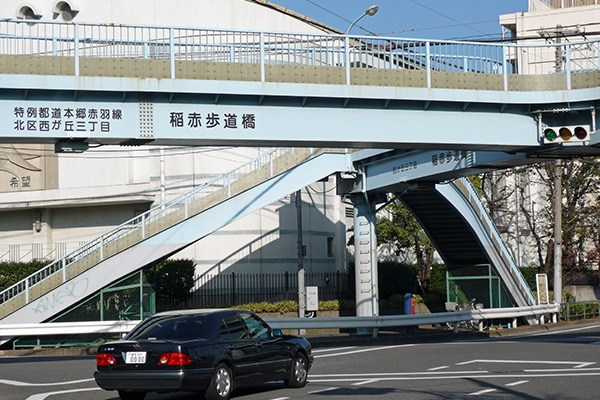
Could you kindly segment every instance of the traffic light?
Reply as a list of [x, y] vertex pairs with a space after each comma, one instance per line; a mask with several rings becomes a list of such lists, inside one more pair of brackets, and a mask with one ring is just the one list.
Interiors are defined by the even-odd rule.
[[573, 126], [558, 126], [554, 127], [550, 126], [546, 126], [543, 130], [542, 134], [544, 143], [547, 144], [563, 143], [576, 142], [585, 142], [590, 140], [590, 125], [575, 125]]

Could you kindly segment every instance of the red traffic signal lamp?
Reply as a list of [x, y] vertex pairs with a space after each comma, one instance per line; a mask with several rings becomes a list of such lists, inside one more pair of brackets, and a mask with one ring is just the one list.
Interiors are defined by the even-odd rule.
[[573, 126], [560, 126], [554, 127], [548, 126], [543, 129], [542, 136], [545, 144], [565, 143], [574, 142], [586, 142], [590, 140], [590, 125], [575, 125]]

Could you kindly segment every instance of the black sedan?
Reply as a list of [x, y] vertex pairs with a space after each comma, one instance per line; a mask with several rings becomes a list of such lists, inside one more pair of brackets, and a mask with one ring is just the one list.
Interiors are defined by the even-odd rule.
[[222, 309], [218, 310], [190, 310], [166, 312], [153, 315], [139, 324], [122, 340], [110, 342], [99, 346], [97, 356], [97, 370], [94, 375], [97, 384], [104, 390], [117, 390], [122, 400], [142, 400], [147, 392], [201, 391], [207, 400], [227, 400], [235, 388], [270, 381], [283, 380], [288, 387], [301, 387], [306, 384], [308, 371], [313, 361], [310, 343], [304, 338], [282, 334], [280, 330], [273, 330], [261, 319], [252, 312], [245, 310]]

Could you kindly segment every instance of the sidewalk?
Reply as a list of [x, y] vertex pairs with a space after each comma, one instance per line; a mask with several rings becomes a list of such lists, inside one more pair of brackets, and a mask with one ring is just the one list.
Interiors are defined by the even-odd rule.
[[[457, 333], [447, 328], [438, 327], [424, 328], [416, 328], [414, 333], [408, 334], [404, 328], [393, 331], [380, 331], [377, 337], [347, 333], [324, 335], [305, 335], [314, 348], [354, 346], [368, 346], [439, 342], [447, 342], [461, 340], [479, 340], [493, 338], [515, 337], [527, 335], [548, 333], [555, 331], [578, 328], [596, 325], [600, 325], [600, 319], [589, 319], [579, 321], [540, 325], [524, 326], [512, 329], [491, 330], [482, 332], [467, 330], [461, 330]], [[92, 356], [96, 354], [97, 345], [86, 347], [26, 349], [22, 350], [0, 350], [0, 357], [49, 356]]]

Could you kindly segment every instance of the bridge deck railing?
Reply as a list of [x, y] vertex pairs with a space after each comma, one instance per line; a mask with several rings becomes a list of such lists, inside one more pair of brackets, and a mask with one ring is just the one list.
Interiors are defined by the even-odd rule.
[[278, 65], [342, 68], [342, 83], [352, 84], [352, 69], [421, 70], [426, 72], [427, 88], [432, 86], [432, 72], [454, 72], [499, 75], [504, 90], [509, 90], [508, 75], [527, 75], [566, 74], [569, 85], [571, 72], [599, 70], [600, 41], [551, 44], [524, 44], [441, 41], [377, 37], [208, 29], [177, 27], [65, 23], [42, 21], [0, 20], [0, 55], [74, 57], [73, 75], [81, 75], [81, 60], [86, 58], [103, 59], [129, 59], [163, 61], [172, 78], [177, 78], [177, 61], [249, 64], [259, 66], [257, 80], [266, 81], [265, 65]]

